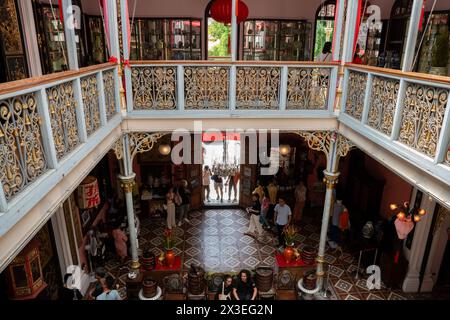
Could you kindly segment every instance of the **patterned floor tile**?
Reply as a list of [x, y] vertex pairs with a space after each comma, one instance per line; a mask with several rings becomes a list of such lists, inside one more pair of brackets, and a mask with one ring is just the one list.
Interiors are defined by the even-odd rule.
[[366, 300], [383, 300], [385, 299], [381, 296], [376, 294], [371, 293], [370, 292], [366, 298]]
[[224, 228], [219, 228], [219, 232], [223, 235], [230, 235], [234, 233], [235, 231], [235, 229], [231, 227], [226, 227]]
[[190, 219], [189, 225], [196, 226], [200, 225], [203, 222], [199, 219], [197, 218], [194, 218]]
[[353, 287], [353, 286], [350, 282], [340, 279], [334, 284], [334, 287], [342, 291], [347, 293], [350, 292]]
[[196, 246], [200, 244], [201, 242], [201, 241], [198, 237], [194, 236], [190, 237], [185, 241], [192, 246]]
[[204, 253], [205, 258], [207, 259], [209, 257], [215, 257], [220, 255], [220, 251], [219, 247], [215, 246], [205, 246]]
[[241, 262], [239, 258], [239, 256], [222, 256], [221, 259], [222, 264], [234, 270], [240, 266]]
[[186, 232], [188, 233], [186, 234], [193, 235], [199, 235], [201, 233], [201, 229], [196, 227], [192, 227], [188, 228]]
[[217, 219], [210, 217], [206, 219], [205, 219], [204, 223], [209, 226], [217, 226], [218, 222]]
[[215, 227], [206, 227], [203, 231], [204, 234], [207, 235], [218, 235], [219, 233], [219, 229]]
[[231, 256], [239, 254], [239, 250], [236, 247], [232, 246], [224, 246], [226, 247], [222, 247], [221, 250], [220, 254], [224, 256]]
[[187, 249], [186, 248], [185, 253], [190, 256], [195, 256], [200, 254], [202, 252], [196, 247], [191, 247]]
[[247, 225], [249, 224], [249, 220], [245, 218], [240, 218], [236, 220], [236, 222], [242, 225]]
[[260, 264], [260, 261], [256, 258], [252, 256], [249, 256], [242, 261], [242, 265], [246, 268], [251, 269], [249, 270], [253, 269]]
[[407, 300], [407, 298], [406, 294], [402, 293], [390, 292], [389, 297], [388, 295], [387, 300]]
[[258, 249], [252, 246], [248, 245], [247, 245], [241, 249], [240, 252], [241, 252], [248, 255], [255, 255], [257, 253]]
[[219, 237], [215, 235], [207, 235], [203, 237], [203, 242], [205, 246], [218, 246], [219, 244]]
[[272, 246], [268, 245], [265, 245], [260, 248], [261, 255], [262, 254], [268, 255], [272, 255], [274, 254], [276, 249]]
[[334, 276], [339, 278], [343, 275], [345, 271], [342, 269], [336, 266], [330, 266], [329, 272], [331, 276]]
[[356, 295], [349, 294], [349, 296], [348, 294], [344, 300], [361, 300], [361, 298], [360, 298]]

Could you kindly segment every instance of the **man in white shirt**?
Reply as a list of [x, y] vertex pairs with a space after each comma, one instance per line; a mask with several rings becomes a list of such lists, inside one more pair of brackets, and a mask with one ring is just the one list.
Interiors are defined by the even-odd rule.
[[284, 241], [283, 232], [284, 227], [290, 223], [292, 214], [291, 211], [290, 207], [288, 206], [283, 198], [279, 197], [279, 202], [275, 207], [274, 212], [275, 210], [274, 221], [277, 227], [279, 244], [281, 246], [283, 246]]

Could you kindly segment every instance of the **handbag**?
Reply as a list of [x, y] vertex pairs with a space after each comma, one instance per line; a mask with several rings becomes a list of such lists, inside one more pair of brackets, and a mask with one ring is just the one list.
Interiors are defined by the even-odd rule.
[[231, 291], [229, 294], [225, 295], [224, 292], [224, 281], [222, 284], [222, 290], [221, 295], [220, 293], [218, 297], [219, 299], [220, 300], [231, 300]]

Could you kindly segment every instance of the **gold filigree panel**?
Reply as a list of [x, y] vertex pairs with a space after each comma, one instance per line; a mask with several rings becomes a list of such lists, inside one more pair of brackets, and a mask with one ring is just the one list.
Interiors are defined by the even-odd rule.
[[185, 109], [207, 110], [210, 109], [228, 109], [229, 103], [229, 67], [212, 66], [210, 67], [185, 67], [184, 72], [185, 94]]
[[280, 68], [270, 67], [237, 67], [236, 86], [236, 109], [279, 109], [280, 76]]
[[44, 173], [48, 167], [42, 142], [41, 128], [40, 127], [41, 119], [38, 113], [35, 95], [31, 93], [0, 101], [0, 178], [7, 201]]
[[96, 75], [92, 75], [87, 77], [81, 78], [81, 88], [86, 128], [88, 136], [95, 132], [101, 125], [100, 121], [99, 98]]
[[287, 109], [294, 110], [323, 110], [327, 109], [328, 92], [331, 70], [326, 68], [296, 68], [288, 68], [287, 102]]
[[133, 102], [135, 110], [171, 110], [176, 109], [177, 105], [176, 96], [176, 67], [132, 67], [132, 80]]
[[347, 86], [348, 87], [346, 103], [345, 112], [349, 115], [358, 120], [361, 120], [364, 105], [365, 93], [367, 81], [367, 74], [361, 73], [362, 72], [349, 71], [349, 74]]
[[116, 105], [115, 79], [113, 70], [111, 70], [103, 72], [104, 95], [105, 97], [105, 106], [106, 110], [107, 120], [111, 119], [117, 112]]
[[78, 131], [78, 125], [76, 113], [77, 103], [74, 97], [73, 82], [66, 82], [47, 89], [51, 125], [54, 139], [57, 158], [61, 159], [75, 148], [80, 143]]
[[390, 136], [392, 132], [393, 122], [400, 81], [395, 79], [374, 76], [372, 84], [372, 90], [369, 109], [368, 120], [369, 126], [385, 134]]
[[403, 104], [403, 109], [399, 141], [421, 152], [430, 157], [434, 158], [444, 118], [445, 111], [448, 98], [448, 90], [419, 84], [408, 83]]

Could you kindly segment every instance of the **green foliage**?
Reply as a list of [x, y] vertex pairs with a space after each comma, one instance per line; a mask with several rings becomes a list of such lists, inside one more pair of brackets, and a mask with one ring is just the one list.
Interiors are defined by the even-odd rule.
[[[326, 37], [326, 33], [325, 29], [327, 24], [327, 21], [323, 20], [323, 21], [318, 20], [316, 24], [315, 47], [314, 45], [314, 61], [321, 53], [324, 45], [327, 40]], [[331, 40], [333, 36], [331, 33]]]
[[449, 35], [448, 28], [447, 26], [441, 26], [439, 32], [436, 37], [436, 45], [434, 53], [433, 51], [432, 62], [432, 66], [435, 67], [447, 67], [448, 61], [449, 40], [448, 42]]
[[228, 42], [229, 36], [231, 32], [231, 27], [215, 21], [212, 21], [208, 26], [208, 32], [209, 42], [214, 42], [219, 41], [219, 44], [213, 47], [209, 48], [208, 53], [209, 56], [228, 56]]

